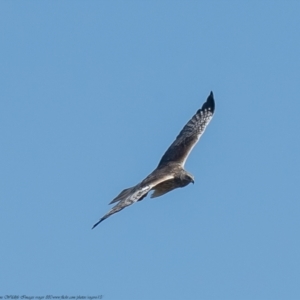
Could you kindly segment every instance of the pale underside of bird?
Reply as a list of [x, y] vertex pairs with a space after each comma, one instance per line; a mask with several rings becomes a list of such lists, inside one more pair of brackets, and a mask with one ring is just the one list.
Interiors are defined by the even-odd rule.
[[96, 227], [97, 225], [110, 216], [118, 212], [128, 206], [146, 197], [149, 191], [153, 190], [151, 198], [157, 197], [169, 192], [176, 188], [183, 187], [194, 181], [193, 175], [184, 170], [184, 165], [189, 154], [200, 138], [213, 116], [215, 108], [213, 92], [211, 92], [206, 101], [202, 106], [184, 127], [171, 145], [162, 157], [156, 169], [142, 181], [135, 186], [123, 190], [123, 191], [108, 204], [117, 203], [114, 207], [97, 222], [92, 228]]

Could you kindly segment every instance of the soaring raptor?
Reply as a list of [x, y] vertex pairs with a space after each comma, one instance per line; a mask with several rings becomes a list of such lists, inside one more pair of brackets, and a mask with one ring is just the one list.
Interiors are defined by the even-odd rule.
[[146, 197], [149, 191], [153, 190], [151, 197], [152, 198], [160, 196], [176, 188], [183, 187], [194, 181], [194, 176], [185, 170], [184, 169], [184, 165], [189, 154], [200, 138], [213, 116], [215, 107], [213, 92], [211, 92], [206, 101], [202, 106], [183, 128], [175, 140], [162, 157], [156, 169], [142, 181], [135, 186], [123, 190], [123, 191], [108, 204], [117, 203], [114, 207], [97, 222], [92, 228], [96, 227], [100, 223], [111, 215], [136, 202], [141, 200]]

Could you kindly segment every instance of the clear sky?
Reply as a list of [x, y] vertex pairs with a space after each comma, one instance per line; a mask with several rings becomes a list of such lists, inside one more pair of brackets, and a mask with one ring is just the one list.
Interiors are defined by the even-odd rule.
[[[106, 300], [215, 299], [300, 299], [300, 117], [300, 1], [177, 1], [1, 1], [0, 6], [0, 83], [0, 126], [1, 146], [0, 196], [1, 202], [0, 217], [1, 249], [0, 295], [55, 296], [101, 296]], [[91, 226], [111, 208], [107, 204], [123, 189], [137, 184], [156, 167], [162, 155], [185, 124], [205, 101], [211, 90], [215, 94], [216, 107], [215, 116], [186, 163], [186, 169], [195, 176], [195, 184], [173, 191], [157, 199], [146, 198], [114, 215], [92, 230]]]

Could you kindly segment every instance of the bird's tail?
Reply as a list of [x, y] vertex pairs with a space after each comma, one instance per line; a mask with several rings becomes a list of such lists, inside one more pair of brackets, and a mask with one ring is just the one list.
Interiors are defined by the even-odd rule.
[[128, 206], [136, 202], [141, 200], [145, 197], [146, 197], [148, 193], [151, 188], [151, 186], [147, 185], [142, 187], [139, 183], [137, 186], [123, 190], [116, 198], [112, 200], [110, 204], [113, 203], [118, 202], [114, 207], [97, 222], [92, 228], [93, 229], [94, 228], [104, 220], [113, 214], [117, 213], [118, 212]]
[[131, 193], [135, 187], [136, 186], [125, 189], [116, 197], [108, 204], [112, 204], [120, 201], [127, 198]]

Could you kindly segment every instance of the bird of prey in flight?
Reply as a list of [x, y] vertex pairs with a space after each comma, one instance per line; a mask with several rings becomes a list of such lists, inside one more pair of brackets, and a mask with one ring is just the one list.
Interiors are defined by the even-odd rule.
[[117, 197], [112, 200], [109, 204], [117, 203], [114, 207], [97, 222], [92, 228], [94, 228], [105, 219], [132, 204], [145, 198], [149, 191], [153, 190], [151, 197], [152, 198], [160, 196], [172, 190], [180, 187], [184, 187], [190, 183], [194, 183], [194, 176], [185, 170], [184, 169], [184, 165], [191, 151], [196, 144], [208, 125], [214, 114], [215, 106], [213, 92], [211, 92], [206, 101], [202, 106], [183, 128], [174, 141], [162, 157], [156, 169], [141, 182], [134, 186], [123, 190]]

